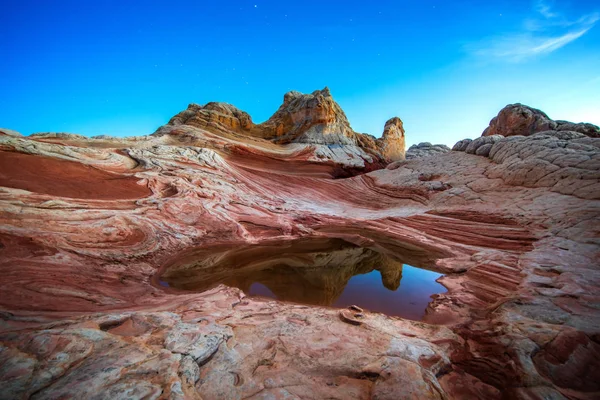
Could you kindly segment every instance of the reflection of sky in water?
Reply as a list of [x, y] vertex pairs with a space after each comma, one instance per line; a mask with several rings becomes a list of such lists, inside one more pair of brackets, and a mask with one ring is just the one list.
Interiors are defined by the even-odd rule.
[[[332, 304], [337, 307], [346, 307], [354, 304], [369, 310], [416, 320], [422, 319], [428, 304], [431, 300], [430, 295], [447, 292], [444, 286], [434, 281], [442, 275], [442, 274], [410, 266], [405, 264], [403, 270], [400, 286], [396, 291], [391, 291], [383, 286], [381, 275], [379, 271], [375, 270], [369, 273], [353, 276], [350, 280], [339, 298]], [[277, 298], [265, 285], [260, 283], [253, 283], [250, 288], [249, 295]]]
[[256, 282], [251, 285], [248, 295], [255, 296], [261, 296], [273, 298], [277, 298], [274, 293], [263, 284]]

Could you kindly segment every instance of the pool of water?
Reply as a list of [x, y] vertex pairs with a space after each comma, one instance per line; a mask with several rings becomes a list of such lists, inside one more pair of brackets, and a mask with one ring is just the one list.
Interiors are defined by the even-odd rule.
[[160, 285], [184, 290], [201, 292], [220, 284], [237, 287], [250, 296], [260, 296], [298, 303], [339, 307], [357, 305], [368, 310], [415, 320], [422, 319], [433, 294], [446, 292], [445, 288], [435, 281], [443, 274], [405, 264], [404, 258], [415, 260], [402, 254], [378, 252], [370, 248], [359, 247], [338, 239], [307, 239], [256, 246], [221, 247], [191, 251], [176, 257], [167, 266], [159, 280]]

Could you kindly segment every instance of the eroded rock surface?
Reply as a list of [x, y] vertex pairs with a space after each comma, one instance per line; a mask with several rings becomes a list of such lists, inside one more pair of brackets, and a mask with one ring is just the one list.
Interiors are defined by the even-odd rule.
[[484, 131], [482, 136], [502, 135], [503, 136], [528, 136], [536, 133], [550, 130], [578, 132], [590, 137], [600, 137], [600, 127], [587, 123], [576, 123], [560, 120], [555, 121], [551, 119], [542, 111], [519, 103], [508, 105], [501, 110], [498, 115], [491, 120], [489, 125]]
[[429, 157], [449, 152], [450, 148], [447, 146], [442, 144], [438, 144], [434, 145], [428, 142], [423, 142], [411, 146], [406, 152], [406, 159], [413, 159]]
[[394, 117], [386, 122], [383, 134], [381, 139], [376, 140], [377, 147], [380, 148], [383, 155], [386, 160], [392, 162], [405, 159], [405, 132], [402, 121], [399, 117]]
[[[364, 173], [377, 139], [366, 136], [353, 136], [323, 90], [312, 95], [288, 94], [272, 128], [272, 138], [257, 133], [248, 115], [224, 104], [191, 107], [150, 137], [117, 139], [105, 136], [91, 139], [70, 135], [0, 136], [0, 161], [0, 195], [0, 398], [281, 398], [400, 399], [598, 398], [600, 330], [598, 306], [600, 282], [600, 140], [577, 132], [555, 130], [524, 136], [492, 136], [459, 142], [451, 152], [394, 163], [388, 168]], [[423, 321], [410, 321], [369, 312], [294, 304], [246, 297], [243, 292], [223, 285], [198, 294], [161, 286], [158, 279], [177, 256], [207, 249], [219, 261], [227, 258], [213, 249], [252, 246], [308, 239], [343, 241], [384, 254], [401, 254], [415, 266], [420, 263], [446, 275], [439, 280], [449, 291], [434, 297]], [[399, 269], [379, 265], [387, 286], [395, 287]], [[327, 287], [328, 275], [309, 275], [311, 281]], [[366, 261], [355, 268], [371, 268], [369, 251], [361, 251]], [[339, 141], [334, 145], [315, 143], [326, 137]], [[315, 255], [309, 264], [327, 265]], [[19, 174], [22, 159], [29, 170]], [[347, 252], [329, 256], [341, 260]], [[327, 128], [337, 126], [332, 137]]]
[[[550, 190], [583, 198], [596, 200], [600, 198], [600, 165], [599, 142], [580, 133], [567, 131], [544, 131], [528, 137], [520, 136], [515, 136], [507, 138], [499, 135], [481, 137], [469, 142], [464, 152], [488, 157], [497, 164], [487, 170], [487, 175], [491, 178], [501, 178], [506, 184], [533, 187], [546, 187]], [[458, 143], [456, 149], [463, 148]]]
[[229, 104], [212, 102], [205, 105], [190, 104], [187, 109], [173, 117], [168, 124], [158, 129], [155, 135], [173, 132], [175, 128], [181, 125], [204, 129], [221, 135], [248, 138], [262, 139], [279, 144], [304, 144], [303, 148], [313, 151], [317, 158], [332, 160], [336, 163], [343, 164], [343, 158], [336, 154], [340, 152], [352, 152], [356, 158], [361, 158], [368, 164], [382, 165], [381, 163], [403, 159], [405, 148], [403, 123], [398, 117], [390, 119], [385, 125], [382, 139], [376, 139], [370, 135], [358, 133], [353, 130], [345, 114], [339, 105], [333, 98], [328, 88], [308, 94], [292, 91], [285, 94], [283, 104], [268, 120], [260, 124], [254, 124], [248, 114]]

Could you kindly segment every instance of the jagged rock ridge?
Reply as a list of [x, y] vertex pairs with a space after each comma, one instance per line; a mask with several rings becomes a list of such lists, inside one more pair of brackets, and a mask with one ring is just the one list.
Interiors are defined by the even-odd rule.
[[382, 139], [375, 140], [372, 136], [355, 132], [351, 127], [344, 112], [333, 98], [328, 88], [308, 94], [292, 91], [285, 94], [283, 103], [275, 113], [264, 123], [254, 124], [249, 114], [227, 103], [209, 103], [203, 106], [191, 103], [187, 109], [173, 117], [166, 126], [158, 129], [157, 134], [168, 132], [170, 126], [187, 125], [219, 132], [234, 132], [256, 138], [265, 139], [278, 144], [300, 143], [305, 144], [344, 146], [354, 146], [388, 162], [403, 159], [405, 149], [403, 123], [397, 116], [386, 122]]

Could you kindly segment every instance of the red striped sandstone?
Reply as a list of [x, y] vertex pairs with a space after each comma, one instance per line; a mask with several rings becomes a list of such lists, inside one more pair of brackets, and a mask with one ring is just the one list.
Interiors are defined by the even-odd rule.
[[[0, 135], [0, 244], [0, 378], [3, 398], [90, 398], [95, 395], [113, 398], [342, 398], [346, 399], [451, 398], [598, 398], [600, 391], [599, 243], [600, 231], [600, 139], [558, 134], [496, 140], [485, 155], [454, 152], [392, 164], [390, 168], [342, 179], [331, 178], [355, 174], [378, 157], [375, 149], [341, 142], [353, 139], [353, 133], [333, 126], [343, 120], [335, 109], [333, 120], [321, 115], [319, 130], [286, 130], [299, 115], [279, 116], [283, 125], [269, 124], [273, 137], [258, 136], [247, 114], [220, 105], [195, 109], [184, 115], [205, 122], [174, 121], [153, 136], [133, 139], [87, 138], [65, 135], [26, 137]], [[221, 286], [201, 294], [182, 293], [156, 285], [156, 275], [168, 261], [192, 248], [288, 241], [302, 237], [335, 238], [386, 252], [401, 252], [416, 265], [428, 265], [447, 274], [441, 281], [449, 290], [430, 303], [424, 323], [364, 312], [359, 325], [344, 323], [336, 310], [247, 298], [238, 290]], [[310, 142], [333, 132], [339, 147]], [[322, 92], [307, 100], [315, 108], [326, 97]], [[15, 168], [26, 159], [26, 174]], [[283, 107], [299, 97], [292, 93]]]

